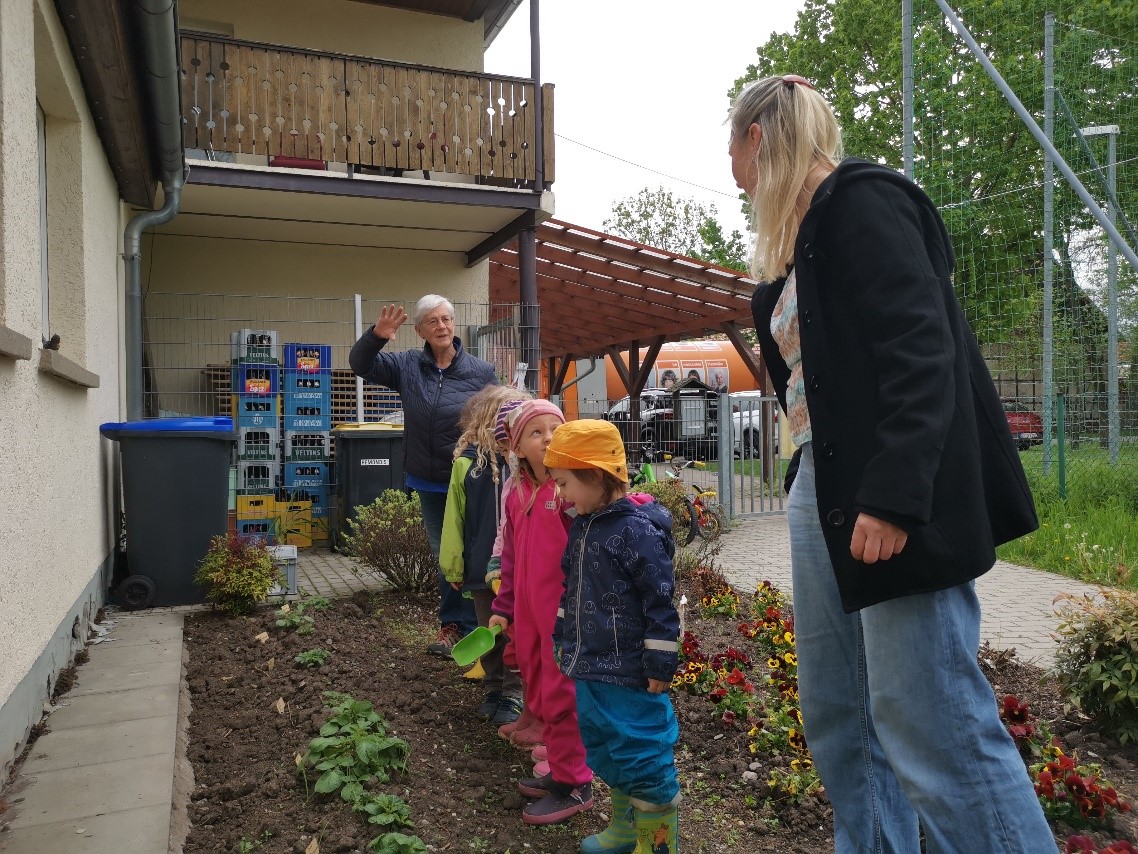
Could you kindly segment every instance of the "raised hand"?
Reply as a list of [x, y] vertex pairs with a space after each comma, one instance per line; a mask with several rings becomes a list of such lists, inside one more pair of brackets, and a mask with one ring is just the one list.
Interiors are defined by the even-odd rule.
[[374, 326], [374, 332], [376, 336], [389, 340], [395, 338], [399, 328], [408, 318], [408, 314], [402, 306], [391, 304], [382, 307], [378, 318]]

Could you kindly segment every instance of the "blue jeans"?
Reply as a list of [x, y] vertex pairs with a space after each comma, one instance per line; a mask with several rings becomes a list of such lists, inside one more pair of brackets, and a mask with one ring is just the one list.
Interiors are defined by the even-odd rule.
[[994, 694], [978, 665], [980, 610], [972, 582], [932, 593], [900, 597], [847, 615], [843, 611], [819, 520], [811, 445], [806, 443], [787, 506], [791, 542], [793, 599], [800, 697], [806, 739], [834, 810], [836, 852], [918, 852], [918, 819], [930, 852], [1055, 852], [1057, 848], [1022, 761], [999, 718]]
[[[461, 592], [453, 589], [442, 573], [440, 566], [438, 572], [440, 599], [440, 607], [439, 611], [440, 625], [452, 624], [458, 626], [462, 637], [468, 634], [478, 626], [473, 601], [462, 596]], [[432, 552], [437, 562], [439, 557], [447, 493], [415, 490], [420, 500], [423, 518]]]

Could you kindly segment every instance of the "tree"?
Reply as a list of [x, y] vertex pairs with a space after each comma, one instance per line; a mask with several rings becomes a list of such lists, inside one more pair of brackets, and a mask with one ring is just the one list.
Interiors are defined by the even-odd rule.
[[612, 233], [643, 244], [743, 272], [747, 270], [747, 248], [742, 234], [737, 229], [726, 237], [717, 219], [718, 213], [715, 205], [702, 205], [692, 200], [674, 196], [672, 192], [659, 187], [655, 190], [645, 188], [636, 195], [617, 202], [613, 208], [613, 217], [604, 221], [604, 228]]

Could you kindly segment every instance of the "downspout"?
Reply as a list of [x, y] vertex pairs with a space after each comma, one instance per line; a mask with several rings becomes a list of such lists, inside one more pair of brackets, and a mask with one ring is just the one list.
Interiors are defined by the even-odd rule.
[[131, 219], [124, 231], [126, 342], [126, 399], [128, 421], [141, 420], [144, 416], [143, 353], [143, 311], [141, 285], [141, 236], [145, 229], [169, 222], [178, 211], [185, 174], [181, 111], [178, 48], [178, 27], [175, 0], [134, 0], [132, 6], [141, 48], [143, 69], [160, 175], [164, 191], [164, 204], [160, 209], [142, 212]]

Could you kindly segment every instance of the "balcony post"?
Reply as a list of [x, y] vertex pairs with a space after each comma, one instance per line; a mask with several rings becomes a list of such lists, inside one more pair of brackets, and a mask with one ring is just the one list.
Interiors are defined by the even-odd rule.
[[539, 309], [537, 294], [536, 269], [536, 228], [531, 226], [522, 230], [518, 237], [519, 283], [521, 310], [521, 360], [527, 363], [526, 388], [534, 392], [538, 390], [540, 349]]
[[535, 151], [535, 175], [534, 190], [540, 193], [544, 186], [544, 140], [543, 97], [540, 73], [540, 0], [530, 0], [530, 9], [531, 75], [534, 87], [535, 133], [534, 147]]

